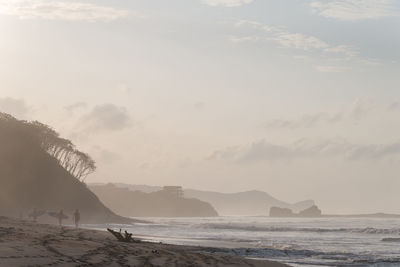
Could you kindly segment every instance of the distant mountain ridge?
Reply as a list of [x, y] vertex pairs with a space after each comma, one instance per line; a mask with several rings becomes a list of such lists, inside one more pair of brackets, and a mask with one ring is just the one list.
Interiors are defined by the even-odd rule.
[[177, 195], [166, 190], [157, 190], [153, 192], [145, 192], [137, 190], [131, 190], [126, 187], [118, 187], [110, 183], [105, 185], [93, 184], [89, 185], [90, 190], [98, 196], [106, 205], [119, 214], [129, 217], [213, 217], [218, 216], [218, 214], [211, 204], [194, 198], [186, 198]]
[[[184, 189], [185, 198], [195, 198], [210, 203], [220, 215], [268, 215], [271, 207], [289, 208], [295, 212], [299, 212], [308, 208], [309, 208], [315, 204], [313, 200], [308, 200], [302, 201], [292, 204], [277, 199], [265, 192], [256, 190], [234, 193], [225, 193], [188, 189]], [[119, 183], [115, 183], [116, 187], [127, 188], [132, 191], [140, 191], [148, 193], [159, 191], [163, 188], [159, 186], [139, 185], [134, 185]]]

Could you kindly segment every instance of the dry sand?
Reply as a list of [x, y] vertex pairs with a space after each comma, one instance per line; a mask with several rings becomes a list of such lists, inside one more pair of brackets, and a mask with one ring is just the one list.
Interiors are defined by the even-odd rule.
[[0, 266], [101, 266], [264, 266], [279, 267], [285, 265], [268, 261], [258, 261], [250, 260], [240, 257], [221, 255], [202, 251], [212, 251], [209, 249], [203, 249], [198, 247], [180, 246], [142, 242], [138, 243], [120, 243], [108, 232], [80, 229], [76, 229], [45, 224], [37, 224], [32, 222], [0, 217]]

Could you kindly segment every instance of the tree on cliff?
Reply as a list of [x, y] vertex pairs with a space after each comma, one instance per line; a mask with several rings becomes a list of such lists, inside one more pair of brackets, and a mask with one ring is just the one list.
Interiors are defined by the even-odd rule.
[[10, 115], [5, 113], [0, 113], [0, 120], [1, 126], [5, 129], [13, 129], [22, 134], [24, 134], [31, 139], [31, 141], [37, 144], [45, 151], [58, 161], [59, 164], [73, 176], [83, 183], [86, 177], [90, 174], [95, 171], [96, 167], [95, 162], [89, 155], [76, 149], [73, 143], [67, 139], [61, 138], [57, 132], [49, 126], [37, 121], [30, 122], [22, 120], [18, 120]]

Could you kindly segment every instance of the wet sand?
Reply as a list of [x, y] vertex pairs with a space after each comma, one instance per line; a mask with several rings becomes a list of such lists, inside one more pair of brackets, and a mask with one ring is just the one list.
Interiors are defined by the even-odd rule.
[[35, 223], [28, 221], [0, 217], [0, 266], [127, 266], [261, 266], [280, 267], [285, 265], [268, 261], [259, 261], [251, 260], [240, 257], [212, 253], [213, 249], [196, 247], [171, 245], [145, 242], [135, 243], [126, 243], [118, 242], [109, 232], [82, 229]]

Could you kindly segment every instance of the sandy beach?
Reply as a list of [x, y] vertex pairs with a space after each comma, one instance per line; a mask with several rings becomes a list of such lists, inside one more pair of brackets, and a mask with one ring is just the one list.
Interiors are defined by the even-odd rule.
[[40, 224], [28, 221], [12, 219], [5, 217], [0, 217], [0, 266], [266, 266], [277, 267], [285, 265], [268, 261], [256, 261], [234, 256], [218, 255], [218, 249], [171, 245], [145, 242], [135, 243], [126, 243], [118, 242], [109, 232], [81, 229], [77, 229], [46, 224]]

